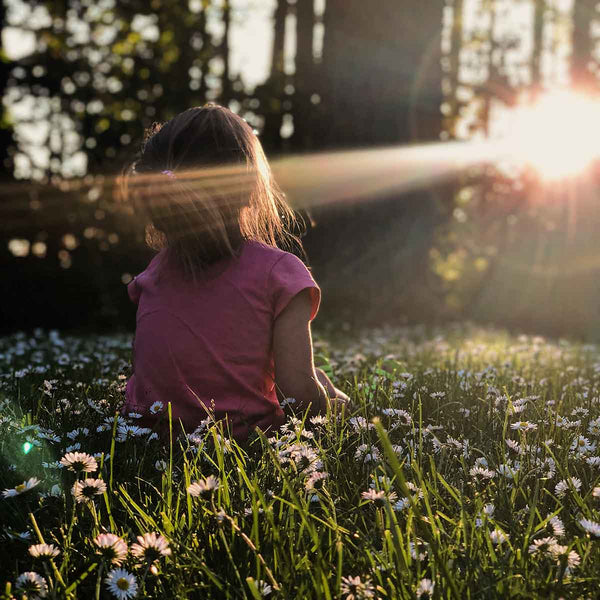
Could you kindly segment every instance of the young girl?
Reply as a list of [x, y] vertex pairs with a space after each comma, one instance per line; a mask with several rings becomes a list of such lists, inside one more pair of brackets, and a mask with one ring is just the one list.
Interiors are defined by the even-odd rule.
[[146, 223], [146, 242], [158, 252], [145, 270], [128, 284], [128, 296], [138, 306], [133, 358], [134, 373], [127, 383], [124, 413], [142, 413], [141, 424], [152, 426], [170, 402], [175, 425], [191, 431], [210, 413], [218, 420], [225, 419], [234, 436], [242, 442], [255, 427], [268, 432], [285, 422], [278, 398], [295, 397], [294, 408], [310, 409], [312, 414], [325, 413], [328, 403], [345, 404], [348, 400], [313, 363], [310, 323], [319, 309], [320, 289], [306, 267], [295, 255], [277, 248], [277, 243], [302, 245], [290, 230], [296, 220], [273, 179], [258, 138], [244, 120], [226, 108], [211, 104], [186, 110], [163, 125], [155, 124], [146, 136], [140, 157], [127, 171], [123, 180], [123, 197], [131, 199], [136, 215]]

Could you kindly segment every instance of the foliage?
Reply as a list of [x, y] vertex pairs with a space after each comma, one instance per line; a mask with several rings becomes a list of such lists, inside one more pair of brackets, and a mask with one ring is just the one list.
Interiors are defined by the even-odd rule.
[[[444, 329], [384, 328], [316, 339], [318, 362], [354, 401], [351, 413], [310, 420], [291, 415], [282, 431], [240, 447], [215, 426], [205, 421], [192, 436], [178, 436], [175, 422], [159, 438], [135, 424], [135, 416], [115, 420], [129, 366], [130, 335], [63, 337], [55, 331], [16, 334], [0, 340], [2, 366], [1, 485], [8, 490], [2, 502], [2, 579], [7, 581], [5, 598], [14, 593], [19, 574], [34, 572], [44, 577], [51, 597], [112, 597], [105, 580], [112, 566], [96, 552], [94, 541], [102, 532], [116, 534], [130, 547], [120, 566], [135, 579], [114, 572], [123, 586], [137, 584], [139, 597], [266, 598], [364, 598], [549, 598], [594, 596], [600, 568], [597, 540], [600, 530], [598, 465], [600, 348], [507, 333], [458, 324]], [[78, 474], [57, 462], [68, 452], [84, 452], [97, 457], [97, 470]], [[107, 491], [77, 503], [71, 491], [75, 481], [103, 480]], [[41, 543], [54, 545], [59, 554], [52, 558], [33, 557]], [[152, 532], [163, 538], [136, 538]]]

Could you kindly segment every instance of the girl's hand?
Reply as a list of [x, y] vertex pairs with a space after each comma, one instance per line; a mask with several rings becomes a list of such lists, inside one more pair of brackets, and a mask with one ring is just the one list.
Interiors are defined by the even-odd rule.
[[319, 368], [314, 368], [318, 379], [325, 389], [329, 397], [333, 409], [336, 406], [340, 407], [345, 404], [349, 409], [351, 406], [351, 402], [349, 397], [343, 392], [334, 386], [327, 375]]

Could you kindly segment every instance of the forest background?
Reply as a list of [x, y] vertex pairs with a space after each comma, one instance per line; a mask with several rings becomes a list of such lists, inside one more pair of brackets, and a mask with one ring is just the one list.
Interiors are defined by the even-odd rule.
[[[135, 312], [123, 285], [146, 266], [151, 253], [143, 244], [143, 230], [115, 192], [114, 178], [139, 150], [145, 127], [207, 101], [219, 102], [240, 114], [255, 128], [271, 160], [288, 156], [292, 165], [310, 165], [304, 185], [283, 190], [310, 226], [303, 240], [314, 275], [323, 289], [322, 321], [363, 325], [467, 318], [551, 334], [596, 339], [600, 336], [600, 242], [596, 236], [599, 214], [596, 205], [600, 180], [596, 163], [577, 176], [550, 181], [525, 164], [495, 164], [473, 158], [454, 167], [456, 156], [479, 140], [493, 140], [513, 108], [557, 89], [577, 90], [591, 98], [598, 93], [600, 18], [594, 0], [203, 0], [1, 0], [0, 94], [4, 98], [0, 131], [0, 261], [3, 281], [0, 308], [0, 333], [36, 327], [102, 331], [133, 328]], [[336, 193], [320, 185], [333, 170], [338, 150], [362, 150], [347, 156], [348, 179], [335, 179]], [[403, 162], [432, 148], [437, 153], [435, 165], [415, 159], [411, 183], [397, 184]], [[539, 136], [541, 145], [562, 146], [551, 119]], [[383, 171], [376, 148], [389, 148]], [[567, 105], [560, 121], [578, 117]], [[327, 153], [310, 162], [315, 152]]]

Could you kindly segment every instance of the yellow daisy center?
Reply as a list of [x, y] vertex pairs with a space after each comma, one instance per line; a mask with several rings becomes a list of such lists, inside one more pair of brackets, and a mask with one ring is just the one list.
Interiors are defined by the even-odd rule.
[[121, 590], [128, 590], [130, 586], [128, 579], [122, 577], [118, 579], [116, 583], [117, 587]]

